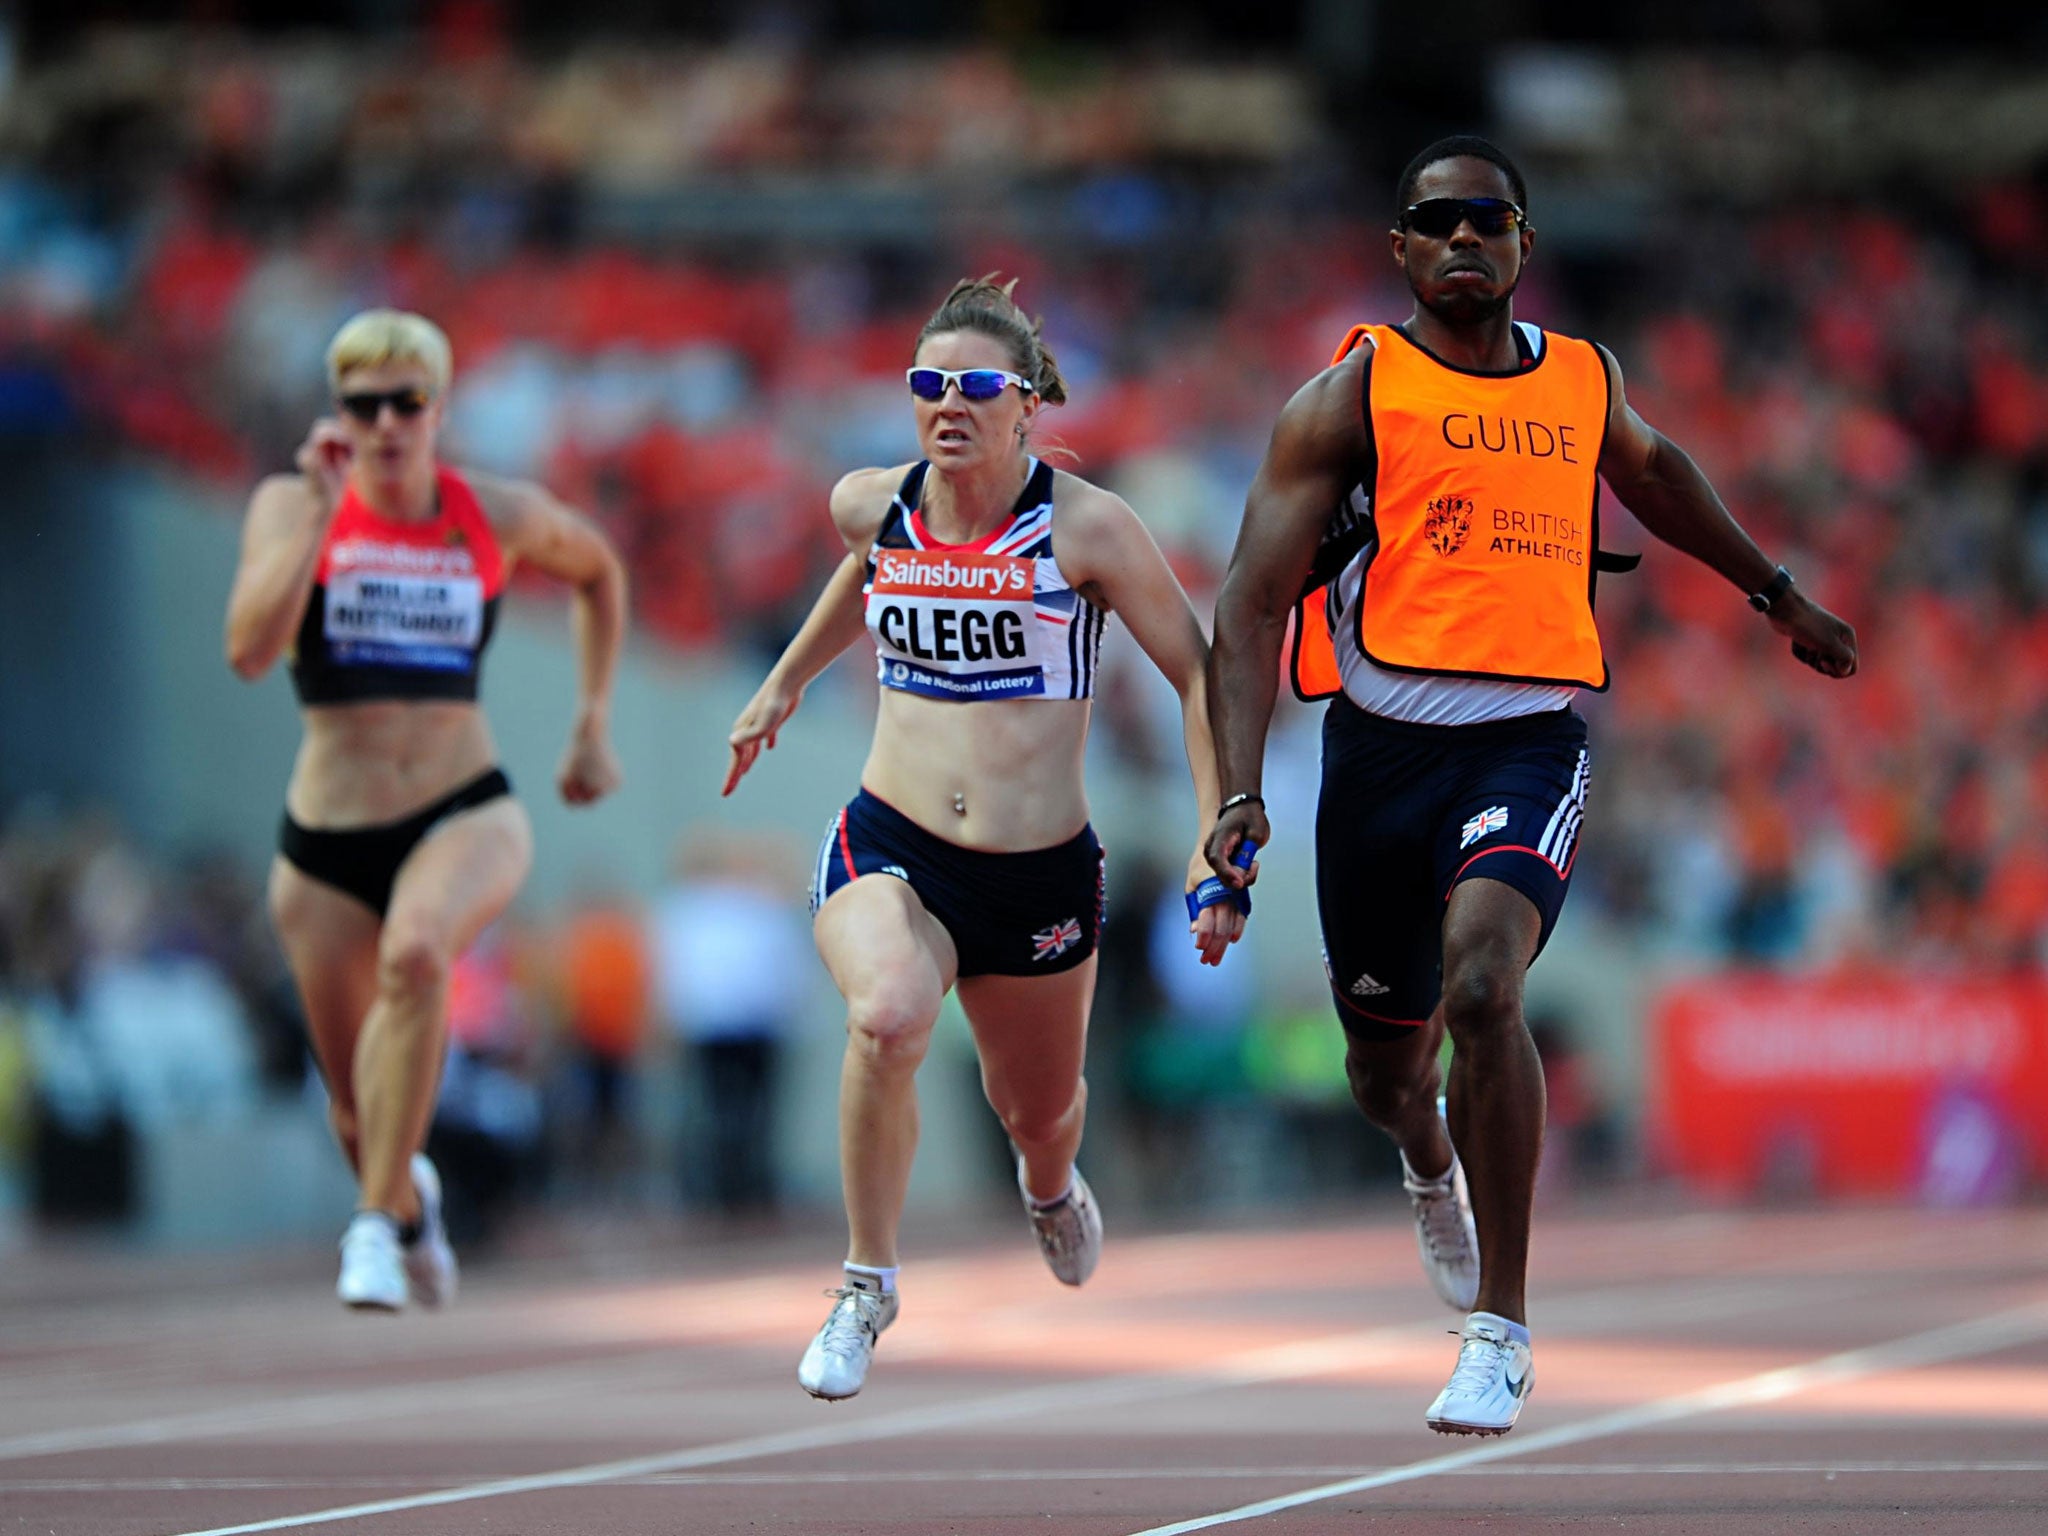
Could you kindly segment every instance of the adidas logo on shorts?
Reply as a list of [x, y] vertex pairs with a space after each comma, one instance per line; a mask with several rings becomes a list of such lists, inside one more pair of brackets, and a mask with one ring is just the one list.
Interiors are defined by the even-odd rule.
[[1362, 974], [1349, 988], [1350, 995], [1361, 997], [1371, 997], [1387, 993], [1391, 989], [1368, 974]]

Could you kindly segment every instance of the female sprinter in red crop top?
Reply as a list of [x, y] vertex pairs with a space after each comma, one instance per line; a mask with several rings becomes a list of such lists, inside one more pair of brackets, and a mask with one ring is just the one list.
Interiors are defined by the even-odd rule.
[[[838, 1400], [860, 1390], [878, 1336], [896, 1317], [897, 1234], [918, 1130], [913, 1078], [948, 988], [956, 987], [976, 1039], [986, 1094], [1016, 1147], [1022, 1196], [1048, 1265], [1063, 1283], [1080, 1285], [1101, 1251], [1101, 1214], [1075, 1166], [1087, 1098], [1082, 1069], [1102, 904], [1102, 852], [1090, 825], [1081, 769], [1100, 638], [1112, 611], [1181, 695], [1197, 836], [1187, 882], [1222, 895], [1198, 849], [1217, 799], [1203, 680], [1207, 646], [1189, 602], [1145, 528], [1123, 500], [1033, 457], [1028, 436], [1042, 405], [1066, 398], [1055, 362], [1006, 287], [984, 280], [959, 283], [919, 334], [909, 375], [922, 463], [850, 473], [833, 490], [830, 512], [849, 554], [732, 732], [727, 794], [789, 719], [809, 682], [865, 632], [876, 646], [882, 692], [875, 736], [856, 798], [833, 817], [818, 856], [812, 898], [817, 946], [847, 1002], [849, 1035], [840, 1098], [842, 1170], [851, 1241], [837, 1303], [799, 1365], [799, 1383], [816, 1397]], [[1209, 905], [1190, 924], [1205, 960], [1216, 964], [1243, 926], [1236, 908]]]
[[443, 1055], [449, 974], [456, 957], [511, 903], [531, 864], [531, 827], [504, 774], [477, 699], [478, 674], [508, 570], [519, 559], [573, 587], [580, 682], [575, 724], [556, 782], [568, 804], [589, 804], [617, 787], [621, 774], [607, 732], [611, 687], [626, 617], [625, 573], [603, 535], [536, 485], [453, 471], [435, 458], [453, 359], [444, 333], [419, 316], [381, 309], [353, 317], [330, 343], [327, 366], [339, 414], [318, 421], [298, 453], [299, 474], [269, 476], [252, 496], [226, 622], [226, 656], [237, 674], [253, 680], [287, 656], [306, 730], [289, 786], [268, 899], [329, 1091], [332, 1127], [360, 1183], [359, 1207], [343, 1238], [338, 1297], [352, 1308], [389, 1311], [450, 1300], [457, 1273], [441, 1222], [439, 1178], [421, 1150], [432, 1114]]

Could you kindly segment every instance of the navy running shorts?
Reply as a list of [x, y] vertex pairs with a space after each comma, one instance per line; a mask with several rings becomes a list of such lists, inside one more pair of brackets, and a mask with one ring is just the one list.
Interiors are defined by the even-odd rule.
[[1461, 727], [1412, 724], [1369, 714], [1341, 695], [1332, 701], [1324, 722], [1322, 786], [1317, 819], [1317, 892], [1326, 968], [1339, 1017], [1360, 1040], [1391, 1039], [1428, 1020], [1441, 996], [1443, 919], [1452, 890], [1464, 879], [1501, 880], [1529, 898], [1541, 914], [1540, 952], [1562, 910], [1576, 853], [1588, 779], [1586, 723], [1571, 709]]
[[955, 942], [961, 979], [983, 974], [1033, 977], [1075, 968], [1095, 952], [1103, 922], [1105, 855], [1091, 826], [1056, 847], [1020, 852], [988, 852], [964, 848], [937, 837], [864, 789], [829, 822], [816, 863], [810, 903], [813, 914], [837, 891], [862, 875], [885, 874], [904, 880]]

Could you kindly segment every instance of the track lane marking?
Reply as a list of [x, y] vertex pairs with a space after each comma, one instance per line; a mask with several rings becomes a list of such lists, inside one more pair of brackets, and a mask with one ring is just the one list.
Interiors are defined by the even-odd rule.
[[[769, 1433], [675, 1451], [506, 1478], [183, 1533], [176, 1536], [244, 1536], [554, 1489], [638, 1481], [720, 1464], [877, 1441], [1048, 1412], [1167, 1400], [1233, 1387], [1326, 1375], [1338, 1354], [1353, 1361], [1411, 1344], [1417, 1331], [1436, 1331], [1433, 1323], [1410, 1323], [1269, 1346], [1228, 1357], [1201, 1374], [1154, 1375], [1052, 1384], [975, 1400], [928, 1405], [837, 1425]], [[1634, 1420], [1660, 1405], [1625, 1410], [1540, 1435], [1335, 1483], [1309, 1492], [1324, 1497], [1445, 1470], [1595, 1437], [1587, 1426]], [[2035, 1306], [1956, 1326], [1981, 1331], [1997, 1320], [2023, 1315], [2048, 1334], [2048, 1311]], [[1821, 1368], [1823, 1361], [1747, 1377], [1737, 1388]], [[1734, 1390], [1724, 1385], [1669, 1402], [1689, 1403]], [[1164, 1536], [1164, 1531], [1203, 1528], [1189, 1525], [1155, 1529], [1140, 1536]], [[1231, 1511], [1209, 1522], [1251, 1517]], [[1954, 1327], [1912, 1339], [1950, 1335]], [[1815, 1376], [1801, 1386], [1832, 1377]], [[1596, 1298], [1572, 1298], [1582, 1305]]]
[[1969, 1357], [2001, 1346], [2048, 1337], [2048, 1304], [2033, 1304], [1772, 1370], [1700, 1390], [1599, 1415], [1522, 1438], [1494, 1440], [1484, 1445], [1239, 1506], [1233, 1509], [1139, 1530], [1129, 1536], [1178, 1536], [1260, 1518], [1336, 1498], [1724, 1411], [1778, 1401], [1809, 1389]]
[[[378, 1386], [236, 1405], [0, 1438], [0, 1461], [230, 1435], [248, 1429], [345, 1423], [419, 1409], [422, 1400], [463, 1406], [478, 1388], [494, 1394], [505, 1386], [570, 1384], [579, 1371], [600, 1371], [645, 1360], [644, 1349], [591, 1359], [460, 1374], [398, 1388]], [[1749, 1293], [1760, 1285], [1780, 1290], [1825, 1277], [1816, 1273], [1768, 1270], [1762, 1260], [1749, 1260], [1719, 1275], [1652, 1276], [1614, 1285], [1575, 1291], [1545, 1301], [1550, 1325], [1568, 1327], [1572, 1311], [1587, 1310], [1606, 1322], [1611, 1303], [1624, 1303], [1637, 1318], [1677, 1303], [1686, 1319], [1739, 1314], [1767, 1305]], [[1862, 1264], [1896, 1257], [1896, 1234], [1881, 1237], [1839, 1239], [1804, 1255], [1810, 1263], [1826, 1262], [1851, 1275], [1862, 1268], [1863, 1283], [1834, 1278], [1835, 1295], [1871, 1294], [1908, 1278]], [[1636, 1232], [1639, 1240], [1668, 1247], [1696, 1242], [1730, 1227], [1731, 1217], [1713, 1213], [1693, 1213], [1656, 1220]], [[1136, 1258], [1153, 1265], [1198, 1266], [1210, 1255], [1216, 1233], [1142, 1239], [1134, 1246]], [[181, 1315], [159, 1330], [179, 1351], [204, 1353], [211, 1346], [208, 1319]], [[746, 1348], [745, 1340], [693, 1339], [672, 1345], [680, 1354], [723, 1345]], [[1680, 1284], [1677, 1294], [1653, 1292], [1651, 1305], [1644, 1307], [1644, 1284]], [[892, 1347], [891, 1358], [927, 1358], [904, 1350], [907, 1339]], [[785, 1269], [772, 1267], [741, 1278], [785, 1277]], [[146, 1353], [154, 1346], [150, 1338], [136, 1338], [125, 1345]], [[88, 1383], [65, 1379], [66, 1390]]]
[[[672, 1363], [648, 1367], [646, 1352], [621, 1352], [605, 1357], [451, 1376], [399, 1386], [373, 1386], [274, 1401], [257, 1401], [195, 1411], [0, 1438], [0, 1462], [96, 1450], [219, 1438], [250, 1430], [324, 1426], [466, 1406], [480, 1395], [499, 1403], [507, 1391], [536, 1386], [556, 1392], [575, 1389], [588, 1379], [591, 1390], [628, 1384], [644, 1375], [659, 1377], [673, 1372]], [[1551, 1327], [1565, 1331], [1579, 1314], [1606, 1325], [1620, 1305], [1637, 1325], [1667, 1311], [1690, 1322], [1738, 1315], [1775, 1306], [1787, 1291], [1821, 1283], [1823, 1277], [1740, 1273], [1696, 1278], [1674, 1290], [1645, 1292], [1640, 1282], [1584, 1290], [1546, 1300], [1545, 1313]], [[1869, 1272], [1861, 1282], [1834, 1280], [1829, 1294], [1837, 1298], [1873, 1294], [1896, 1287], [1897, 1276]], [[1270, 1346], [1253, 1362], [1259, 1370], [1270, 1369], [1265, 1353], [1301, 1352], [1305, 1356], [1359, 1336], [1348, 1334]], [[745, 1343], [714, 1340], [681, 1342], [671, 1347], [682, 1358], [707, 1347], [749, 1348]], [[1880, 1252], [1874, 1245], [1852, 1245], [1838, 1257], [1846, 1264]], [[891, 1359], [947, 1359], [943, 1352], [908, 1351], [892, 1347]], [[1232, 1362], [1222, 1361], [1210, 1370], [1228, 1370]]]
[[[651, 1364], [646, 1353], [620, 1353], [609, 1357], [471, 1373], [401, 1386], [378, 1386], [311, 1395], [274, 1402], [257, 1401], [120, 1422], [0, 1438], [0, 1461], [217, 1437], [242, 1431], [332, 1425], [389, 1415], [398, 1400], [406, 1412], [457, 1410], [479, 1397], [499, 1402], [506, 1391], [536, 1387], [560, 1393], [598, 1374], [605, 1378], [589, 1385], [611, 1389], [672, 1376], [678, 1367], [674, 1359]], [[686, 1357], [689, 1352], [679, 1346], [673, 1353]], [[621, 1379], [618, 1367], [630, 1367]]]
[[[622, 1487], [805, 1487], [914, 1484], [925, 1485], [1071, 1482], [1224, 1481], [1267, 1480], [1277, 1477], [1344, 1477], [1366, 1475], [1385, 1469], [1353, 1466], [1132, 1467], [1078, 1468], [1061, 1466], [1024, 1469], [928, 1469], [888, 1472], [717, 1472], [657, 1474], [616, 1484]], [[1991, 1475], [2048, 1474], [2048, 1461], [1947, 1461], [1823, 1461], [1746, 1463], [1676, 1462], [1654, 1463], [1542, 1463], [1531, 1466], [1478, 1466], [1445, 1473], [1454, 1477], [1612, 1477], [1697, 1475], [1730, 1476]], [[0, 1493], [235, 1492], [387, 1487], [411, 1480], [394, 1476], [356, 1475], [325, 1477], [147, 1477], [104, 1479], [0, 1479]]]
[[[1305, 1359], [1303, 1341], [1249, 1351], [1223, 1364], [1234, 1368], [1226, 1374], [1127, 1377], [1047, 1385], [975, 1400], [939, 1403], [839, 1424], [770, 1433], [676, 1451], [479, 1483], [182, 1534], [178, 1536], [242, 1536], [559, 1488], [632, 1482], [698, 1467], [888, 1439], [1047, 1412], [1162, 1400], [1260, 1381], [1277, 1381], [1327, 1370], [1330, 1351], [1346, 1350], [1352, 1358], [1409, 1345], [1421, 1324], [1406, 1324], [1331, 1336], [1321, 1341], [1321, 1359]], [[1264, 1370], [1255, 1363], [1270, 1357], [1274, 1363]]]

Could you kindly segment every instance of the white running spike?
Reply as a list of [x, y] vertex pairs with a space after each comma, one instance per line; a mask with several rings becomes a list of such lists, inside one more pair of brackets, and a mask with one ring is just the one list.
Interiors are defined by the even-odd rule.
[[361, 1311], [401, 1312], [406, 1303], [408, 1290], [396, 1225], [388, 1215], [379, 1211], [360, 1211], [353, 1217], [340, 1242], [341, 1266], [336, 1288], [337, 1297], [345, 1306]]
[[1459, 1359], [1449, 1382], [1427, 1410], [1427, 1424], [1439, 1433], [1496, 1437], [1510, 1431], [1533, 1388], [1533, 1363], [1529, 1345], [1515, 1340], [1503, 1320], [1482, 1312], [1469, 1318], [1462, 1332]]
[[862, 1387], [880, 1334], [894, 1322], [899, 1310], [898, 1293], [862, 1284], [850, 1274], [846, 1285], [825, 1292], [838, 1300], [802, 1358], [797, 1376], [800, 1386], [814, 1397], [833, 1402], [854, 1396]]

